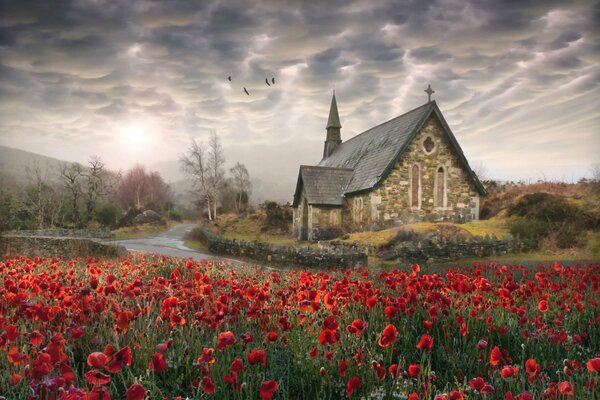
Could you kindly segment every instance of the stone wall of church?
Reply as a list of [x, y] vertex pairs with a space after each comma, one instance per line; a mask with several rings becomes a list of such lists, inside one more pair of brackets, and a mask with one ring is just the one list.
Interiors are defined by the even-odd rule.
[[[346, 222], [365, 229], [380, 221], [397, 221], [405, 223], [420, 221], [445, 221], [462, 222], [479, 218], [479, 196], [475, 187], [449, 141], [436, 117], [432, 117], [416, 136], [381, 186], [370, 193], [347, 197], [348, 211]], [[412, 168], [416, 165], [418, 169], [418, 182], [415, 191], [412, 186], [416, 180], [411, 179]], [[412, 206], [412, 196], [417, 195], [415, 202], [417, 206]], [[441, 166], [443, 170], [443, 175], [437, 172]]]
[[304, 202], [306, 195], [303, 189], [300, 199], [298, 207], [293, 209], [293, 232], [296, 237], [300, 238], [302, 223], [302, 218], [305, 205], [308, 209], [308, 240], [322, 240], [334, 238], [339, 235], [342, 222], [342, 208], [336, 207], [317, 206], [308, 204]]
[[[376, 217], [385, 220], [399, 220], [404, 222], [423, 221], [447, 221], [462, 222], [479, 218], [479, 195], [467, 172], [447, 137], [441, 125], [435, 116], [432, 116], [413, 140], [397, 164], [380, 187], [371, 193], [370, 198], [377, 212]], [[418, 169], [419, 182], [415, 191], [412, 186], [415, 180], [411, 179], [412, 168], [416, 165]], [[417, 194], [418, 198], [412, 203], [413, 194]], [[444, 171], [442, 176], [437, 172], [441, 167]], [[445, 183], [440, 182], [443, 175]], [[437, 199], [440, 194], [444, 198]], [[415, 202], [417, 206], [410, 206]]]

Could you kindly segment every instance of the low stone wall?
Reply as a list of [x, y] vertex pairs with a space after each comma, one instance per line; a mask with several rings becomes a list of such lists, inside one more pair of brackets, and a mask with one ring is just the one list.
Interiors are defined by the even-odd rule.
[[400, 259], [412, 262], [437, 261], [451, 261], [463, 258], [472, 257], [477, 257], [496, 256], [519, 251], [525, 250], [526, 246], [522, 242], [512, 239], [499, 239], [494, 236], [488, 236], [484, 237], [478, 236], [470, 238], [454, 237], [450, 239], [435, 235], [437, 236], [416, 237], [397, 243], [390, 249], [381, 251], [379, 255], [382, 259], [391, 260], [400, 258]]
[[248, 258], [261, 263], [276, 264], [286, 266], [313, 267], [346, 267], [359, 265], [368, 266], [368, 257], [366, 253], [348, 246], [336, 248], [310, 249], [292, 246], [281, 246], [260, 242], [241, 241], [234, 239], [228, 239], [215, 234], [207, 229], [202, 229], [206, 239], [208, 248], [212, 253], [226, 256]]
[[8, 256], [21, 255], [29, 257], [39, 256], [40, 257], [54, 257], [59, 256], [65, 258], [77, 257], [102, 256], [112, 257], [125, 255], [128, 251], [122, 246], [102, 243], [93, 239], [85, 238], [57, 237], [26, 236], [16, 235], [2, 235], [0, 238], [0, 256]]
[[10, 231], [7, 234], [11, 235], [22, 236], [51, 237], [66, 237], [89, 238], [103, 239], [110, 238], [111, 234], [110, 230], [108, 228], [94, 229], [62, 229], [59, 228], [55, 229], [31, 230]]

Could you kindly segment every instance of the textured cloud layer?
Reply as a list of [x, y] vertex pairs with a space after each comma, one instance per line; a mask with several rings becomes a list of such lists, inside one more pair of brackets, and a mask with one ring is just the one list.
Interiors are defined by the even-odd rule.
[[[299, 163], [315, 163], [321, 155], [331, 91], [336, 89], [345, 139], [426, 102], [423, 90], [430, 82], [436, 91], [434, 96], [472, 163], [485, 165], [490, 176], [508, 179], [576, 179], [589, 173], [589, 166], [600, 159], [600, 5], [589, 1], [372, 1], [215, 1], [211, 2], [130, 0], [16, 1], [0, 1], [0, 143], [57, 157], [82, 161], [96, 153], [116, 168], [126, 168], [139, 161], [150, 164], [177, 158], [193, 138], [203, 139], [216, 129], [231, 161], [244, 161], [255, 175], [293, 182]], [[277, 83], [269, 88], [263, 81], [274, 76]]]

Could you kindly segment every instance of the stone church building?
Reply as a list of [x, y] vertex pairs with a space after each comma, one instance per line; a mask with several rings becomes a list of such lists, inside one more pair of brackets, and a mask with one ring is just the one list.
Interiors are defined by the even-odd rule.
[[322, 161], [316, 166], [301, 165], [293, 201], [293, 219], [294, 233], [302, 240], [326, 239], [343, 227], [351, 227], [365, 230], [386, 222], [406, 223], [418, 221], [440, 221], [463, 222], [479, 218], [479, 197], [485, 194], [485, 190], [473, 171], [435, 101], [431, 101], [406, 113], [372, 128], [344, 142], [341, 138], [341, 125], [334, 92], [326, 128], [327, 132]]

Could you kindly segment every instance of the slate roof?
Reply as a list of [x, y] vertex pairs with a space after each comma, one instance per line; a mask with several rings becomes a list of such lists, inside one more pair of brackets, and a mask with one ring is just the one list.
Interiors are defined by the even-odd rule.
[[342, 143], [326, 158], [322, 159], [318, 166], [301, 166], [293, 202], [294, 207], [298, 206], [302, 184], [306, 187], [307, 199], [310, 204], [335, 205], [343, 205], [343, 197], [348, 194], [374, 189], [383, 182], [412, 140], [421, 129], [430, 116], [436, 115], [477, 190], [483, 196], [486, 190], [470, 167], [457, 141], [434, 100], [370, 129]]
[[443, 117], [434, 100], [404, 114], [370, 129], [340, 144], [329, 157], [322, 159], [318, 167], [351, 168], [354, 172], [343, 193], [348, 194], [376, 188], [387, 176], [402, 154], [430, 116], [435, 113], [446, 132], [451, 143], [459, 156], [480, 194], [485, 194], [485, 190], [471, 169], [459, 145]]
[[343, 197], [344, 191], [353, 173], [352, 169], [301, 165], [300, 168], [293, 207], [297, 207], [300, 199], [300, 193], [303, 186], [305, 189], [308, 203], [322, 205], [343, 206]]

